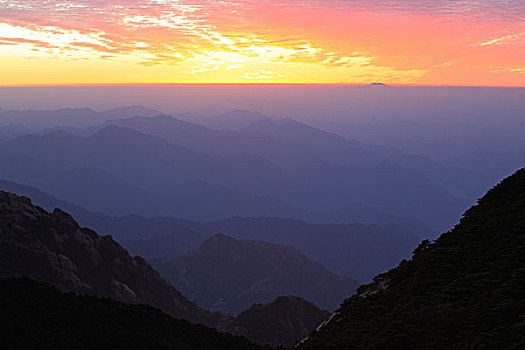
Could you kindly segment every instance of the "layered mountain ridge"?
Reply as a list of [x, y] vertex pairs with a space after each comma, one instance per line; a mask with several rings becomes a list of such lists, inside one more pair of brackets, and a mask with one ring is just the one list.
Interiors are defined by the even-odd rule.
[[347, 296], [353, 294], [358, 285], [356, 281], [345, 277], [336, 275], [327, 270], [320, 264], [310, 260], [300, 250], [284, 244], [274, 244], [258, 241], [240, 241], [223, 234], [216, 234], [208, 239], [196, 250], [172, 260], [152, 261], [152, 265], [185, 295], [204, 308], [235, 315], [248, 308], [254, 303], [267, 303], [282, 295], [292, 295], [304, 298], [324, 309], [333, 310]]
[[366, 282], [379, 271], [383, 271], [393, 266], [400, 260], [408, 256], [410, 252], [417, 244], [418, 238], [409, 232], [405, 231], [394, 225], [373, 225], [351, 224], [338, 225], [332, 224], [311, 224], [297, 220], [273, 218], [250, 218], [236, 217], [221, 221], [202, 223], [169, 217], [146, 218], [138, 215], [129, 215], [114, 217], [91, 211], [56, 198], [35, 188], [6, 181], [0, 181], [0, 189], [31, 197], [35, 203], [51, 211], [57, 207], [71, 213], [82, 225], [90, 227], [102, 234], [110, 234], [120, 243], [136, 255], [141, 255], [148, 259], [172, 259], [196, 249], [206, 239], [218, 233], [224, 233], [236, 239], [288, 244], [299, 249], [311, 259], [317, 261], [338, 274]]
[[[121, 214], [133, 212], [150, 216], [181, 216], [204, 221], [223, 219], [229, 216], [268, 216], [290, 217], [328, 222], [344, 222], [345, 215], [332, 215], [344, 208], [359, 205], [372, 209], [367, 215], [351, 216], [353, 222], [384, 223], [382, 212], [391, 216], [390, 221], [400, 224], [408, 217], [416, 217], [434, 230], [456, 222], [458, 212], [466, 206], [466, 200], [453, 195], [409, 167], [399, 165], [392, 157], [399, 152], [355, 141], [291, 120], [258, 122], [241, 130], [213, 130], [198, 124], [181, 121], [169, 116], [124, 118], [108, 121], [109, 113], [102, 113], [92, 121], [92, 129], [74, 130], [63, 120], [62, 128], [36, 135], [15, 137], [4, 143], [0, 153], [0, 160], [12, 165], [0, 172], [1, 177], [17, 182], [29, 184], [92, 210]], [[224, 200], [232, 208], [222, 215], [222, 206], [211, 203], [212, 195], [203, 199], [204, 205], [219, 211], [220, 217], [200, 213], [195, 206], [184, 210], [183, 199], [173, 205], [166, 201], [157, 207], [154, 200], [142, 197], [142, 201], [128, 200], [140, 190], [148, 195], [174, 190], [196, 180], [249, 195], [253, 210], [247, 214], [242, 201]], [[104, 203], [92, 201], [92, 193], [112, 192], [104, 179], [75, 177], [69, 172], [78, 167], [94, 169], [120, 182], [121, 193], [113, 192], [112, 202]], [[88, 123], [81, 111], [71, 110], [58, 113], [68, 113], [71, 120], [78, 118]], [[268, 203], [267, 196], [282, 202], [282, 209]], [[42, 112], [42, 121], [53, 112]], [[419, 205], [423, 195], [426, 201], [426, 206]], [[35, 111], [30, 113], [34, 120], [39, 114]], [[191, 192], [196, 197], [199, 192]]]

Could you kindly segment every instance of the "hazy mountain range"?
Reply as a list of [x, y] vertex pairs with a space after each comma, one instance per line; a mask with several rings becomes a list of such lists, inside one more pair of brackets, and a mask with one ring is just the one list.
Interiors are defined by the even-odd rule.
[[[501, 128], [482, 115], [473, 127], [466, 116], [465, 122], [451, 124], [445, 120], [387, 120], [353, 123], [331, 116], [312, 124], [293, 118], [270, 118], [256, 111], [239, 110], [215, 116], [184, 114], [169, 115], [137, 105], [98, 112], [88, 108], [47, 111], [0, 111], [0, 184], [0, 189], [31, 197], [33, 201], [0, 191], [0, 278], [27, 277], [54, 285], [59, 291], [23, 279], [1, 283], [2, 294], [18, 306], [29, 292], [42, 296], [42, 304], [21, 317], [45, 318], [53, 299], [62, 300], [80, 315], [90, 308], [126, 312], [135, 317], [151, 317], [151, 334], [163, 334], [161, 323], [177, 329], [168, 340], [192, 348], [205, 348], [210, 336], [221, 346], [258, 348], [245, 340], [176, 321], [155, 309], [133, 307], [60, 293], [71, 292], [107, 297], [125, 303], [150, 305], [176, 317], [246, 337], [259, 344], [291, 346], [312, 331], [299, 348], [349, 348], [373, 344], [411, 348], [433, 343], [442, 347], [471, 345], [505, 347], [520, 343], [520, 285], [521, 213], [523, 169], [504, 181], [466, 212], [459, 225], [435, 241], [422, 241], [409, 262], [405, 260], [418, 241], [456, 223], [462, 210], [489, 186], [524, 163], [525, 145], [520, 140], [522, 121], [505, 116], [510, 124]], [[122, 321], [119, 333], [132, 332], [134, 325]], [[68, 335], [45, 327], [46, 334], [59, 334], [67, 345]], [[350, 296], [328, 320], [328, 311]], [[180, 329], [200, 339], [181, 338]], [[105, 321], [97, 318], [97, 328], [107, 330]], [[370, 281], [374, 275], [373, 283], [357, 288], [358, 281]], [[400, 266], [386, 273], [378, 275], [401, 261]], [[149, 337], [136, 337], [140, 343]]]
[[[368, 208], [371, 215], [352, 217], [352, 221], [375, 222], [369, 217], [379, 212], [377, 222], [382, 223], [387, 215], [397, 224], [415, 217], [434, 230], [456, 223], [459, 214], [482, 185], [468, 181], [470, 171], [455, 171], [456, 167], [443, 165], [420, 155], [416, 162], [396, 150], [355, 141], [291, 120], [276, 121], [265, 118], [236, 130], [217, 130], [171, 117], [138, 117], [114, 119], [115, 115], [122, 116], [124, 112], [114, 113], [102, 112], [95, 118], [90, 118], [94, 111], [61, 110], [57, 118], [78, 120], [93, 124], [87, 129], [81, 130], [62, 127], [29, 136], [13, 137], [3, 145], [0, 158], [13, 165], [0, 174], [5, 179], [36, 186], [55, 195], [95, 210], [118, 214], [134, 212], [145, 215], [169, 215], [208, 220], [237, 215], [290, 217], [318, 221], [345, 222], [343, 217], [331, 214], [353, 206]], [[198, 202], [210, 205], [210, 209], [195, 210], [180, 203], [190, 198], [201, 198], [202, 194], [187, 190], [197, 180], [219, 187], [216, 193]], [[37, 119], [38, 111], [6, 112], [0, 114], [0, 121], [8, 125], [14, 118], [10, 114], [30, 115], [17, 121], [30, 124]], [[181, 189], [186, 196], [177, 203], [177, 191], [167, 200], [159, 199], [158, 193]], [[85, 180], [78, 176], [77, 167], [91, 173]], [[106, 194], [112, 201], [100, 201], [89, 198]], [[42, 112], [41, 120], [46, 120], [51, 112]], [[440, 172], [429, 174], [431, 168], [439, 168]], [[230, 200], [219, 200], [230, 192]], [[130, 200], [136, 194], [141, 200]], [[212, 204], [212, 198], [223, 205]], [[467, 182], [469, 190], [461, 188]]]
[[168, 217], [145, 218], [137, 215], [130, 215], [115, 217], [87, 210], [79, 206], [58, 199], [37, 189], [5, 181], [0, 181], [0, 189], [29, 197], [37, 204], [50, 211], [57, 207], [70, 213], [83, 225], [94, 229], [103, 234], [110, 234], [133, 253], [151, 259], [172, 259], [198, 248], [207, 238], [219, 233], [225, 233], [238, 239], [288, 244], [301, 250], [310, 258], [321, 263], [331, 270], [339, 274], [365, 281], [378, 272], [394, 266], [397, 261], [408, 255], [418, 242], [418, 237], [393, 225], [384, 226], [356, 224], [311, 224], [297, 220], [274, 218], [247, 218], [237, 217], [222, 221], [202, 223]]

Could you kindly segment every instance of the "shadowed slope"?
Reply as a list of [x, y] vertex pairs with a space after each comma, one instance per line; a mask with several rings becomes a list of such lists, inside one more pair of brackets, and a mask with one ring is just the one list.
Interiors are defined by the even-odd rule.
[[360, 287], [356, 295], [346, 300], [327, 323], [314, 333], [301, 345], [299, 349], [351, 349], [370, 348], [401, 349], [444, 348], [523, 348], [525, 344], [525, 302], [523, 298], [525, 291], [525, 191], [525, 169], [521, 169], [492, 189], [473, 207], [466, 211], [460, 223], [452, 230], [444, 234], [434, 243], [425, 241], [415, 250], [411, 261], [402, 261], [398, 267], [375, 278], [374, 283]]

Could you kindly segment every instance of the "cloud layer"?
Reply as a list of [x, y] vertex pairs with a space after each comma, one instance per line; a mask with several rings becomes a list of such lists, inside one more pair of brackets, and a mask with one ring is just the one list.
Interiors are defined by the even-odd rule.
[[[52, 1], [0, 1], [0, 49], [5, 53], [0, 59], [5, 70], [2, 85], [31, 84], [176, 82], [221, 82], [360, 83], [374, 81], [393, 83], [496, 85], [525, 85], [520, 69], [525, 58], [525, 3], [517, 0], [504, 1], [402, 0], [393, 1], [365, 0], [274, 1], [240, 0], [235, 1], [187, 0]], [[67, 75], [59, 70], [68, 68]]]

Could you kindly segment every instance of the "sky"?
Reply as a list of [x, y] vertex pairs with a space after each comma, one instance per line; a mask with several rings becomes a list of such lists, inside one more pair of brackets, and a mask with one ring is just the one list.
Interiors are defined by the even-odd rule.
[[72, 1], [24, 0], [0, 1], [0, 86], [99, 84], [368, 84], [376, 82], [409, 85], [525, 86], [525, 0], [487, 0], [471, 1], [449, 0], [398, 0], [390, 1], [368, 0], [239, 0], [231, 1], [209, 0], [90, 0]]

